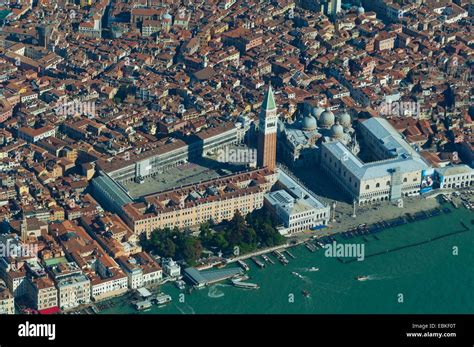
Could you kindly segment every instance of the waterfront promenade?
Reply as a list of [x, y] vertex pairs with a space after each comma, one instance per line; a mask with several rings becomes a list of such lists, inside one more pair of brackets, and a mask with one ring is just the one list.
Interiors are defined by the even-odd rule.
[[[190, 293], [181, 291], [169, 282], [160, 289], [173, 297], [173, 302], [163, 307], [155, 306], [144, 314], [210, 314], [214, 313], [229, 314], [245, 314], [258, 313], [262, 314], [291, 313], [307, 314], [314, 313], [326, 314], [343, 313], [466, 313], [472, 311], [474, 301], [472, 291], [468, 285], [473, 279], [471, 268], [473, 253], [468, 251], [474, 244], [473, 232], [461, 232], [463, 221], [469, 228], [473, 213], [462, 206], [455, 208], [449, 204], [443, 204], [443, 208], [449, 208], [452, 212], [386, 229], [376, 234], [377, 238], [367, 235], [353, 238], [350, 242], [364, 243], [366, 250], [365, 261], [352, 261], [348, 258], [341, 262], [337, 257], [329, 257], [321, 250], [312, 253], [305, 247], [292, 247], [291, 252], [297, 258], [291, 259], [286, 267], [280, 264], [272, 253], [268, 255], [276, 264], [267, 263], [264, 270], [252, 262], [247, 262], [250, 269], [247, 273], [253, 283], [259, 284], [260, 290], [244, 290], [223, 282], [197, 290]], [[112, 308], [100, 313], [138, 313], [132, 305], [123, 300]], [[369, 280], [362, 282], [355, 280], [360, 275], [367, 275]], [[398, 301], [398, 293], [403, 293], [406, 300], [403, 304]], [[452, 246], [461, 247], [458, 256], [452, 253]], [[310, 298], [303, 295], [303, 290], [310, 292]], [[186, 299], [180, 301], [183, 293]], [[289, 301], [289, 294], [295, 299]], [[310, 271], [316, 267], [319, 271]]]
[[[231, 258], [228, 258], [227, 261], [228, 264], [233, 263], [239, 260], [242, 260], [250, 258], [254, 256], [258, 256], [260, 255], [269, 253], [274, 251], [277, 250], [285, 249], [292, 246], [294, 246], [297, 244], [292, 244], [286, 243], [281, 245], [267, 248], [260, 249], [256, 251]], [[300, 243], [302, 242], [298, 242], [298, 244]]]

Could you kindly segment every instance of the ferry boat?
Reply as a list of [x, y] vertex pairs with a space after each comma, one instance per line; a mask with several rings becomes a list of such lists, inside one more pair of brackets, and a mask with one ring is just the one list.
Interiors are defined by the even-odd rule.
[[143, 311], [151, 308], [152, 307], [152, 303], [148, 300], [143, 300], [145, 301], [139, 301], [135, 302], [135, 308], [139, 311]]
[[231, 282], [232, 280], [236, 281], [241, 281], [248, 280], [250, 277], [248, 275], [244, 274], [245, 275], [237, 275], [232, 279], [231, 278]]
[[170, 295], [167, 295], [163, 293], [158, 293], [155, 299], [155, 300], [158, 305], [160, 305], [168, 303], [172, 301], [172, 299]]
[[263, 268], [265, 267], [265, 264], [259, 260], [258, 261], [257, 256], [256, 258], [255, 256], [251, 258], [252, 260], [258, 267]]
[[315, 272], [320, 270], [318, 269], [320, 268], [313, 267], [309, 268], [310, 273], [311, 272]]
[[240, 267], [246, 271], [249, 271], [250, 268], [249, 267], [244, 261], [240, 260], [237, 261], [237, 262]]
[[259, 288], [258, 284], [246, 282], [236, 279], [232, 279], [234, 280], [231, 280], [232, 284], [236, 287], [246, 289], [259, 289]]
[[359, 281], [365, 281], [369, 279], [369, 277], [367, 276], [358, 276], [355, 278]]

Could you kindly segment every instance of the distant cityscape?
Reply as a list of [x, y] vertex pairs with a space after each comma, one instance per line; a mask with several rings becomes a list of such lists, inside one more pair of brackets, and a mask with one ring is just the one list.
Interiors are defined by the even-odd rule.
[[[352, 237], [367, 235], [389, 228], [452, 212], [444, 204], [471, 209], [474, 205], [470, 190], [474, 181], [473, 88], [474, 2], [467, 0], [226, 0], [198, 2], [157, 0], [0, 0], [0, 285], [0, 314], [97, 314], [123, 301], [140, 311], [167, 304], [174, 299], [163, 289], [172, 284], [188, 296], [195, 290], [225, 281], [240, 289], [259, 289], [258, 283], [248, 283], [248, 258], [260, 269], [278, 262], [285, 266], [295, 258], [291, 249], [303, 244], [312, 253]], [[371, 277], [362, 274], [354, 279], [363, 282]], [[312, 294], [305, 288], [302, 295], [307, 298]], [[470, 229], [463, 221], [461, 233]], [[350, 255], [365, 260], [364, 254]], [[295, 279], [303, 276], [293, 271]]]

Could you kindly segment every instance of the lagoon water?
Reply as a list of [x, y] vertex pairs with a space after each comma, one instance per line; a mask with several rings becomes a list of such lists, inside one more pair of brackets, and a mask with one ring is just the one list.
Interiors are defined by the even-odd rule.
[[[364, 236], [367, 242], [361, 237], [345, 240], [337, 236], [338, 242], [365, 243], [366, 260], [343, 263], [336, 258], [325, 257], [323, 248], [314, 253], [302, 246], [290, 249], [297, 259], [288, 258], [290, 265], [282, 266], [272, 254], [275, 264], [267, 264], [265, 269], [258, 269], [250, 259], [246, 261], [250, 268], [248, 282], [260, 284], [259, 290], [248, 290], [236, 288], [225, 282], [184, 294], [184, 302], [180, 302], [180, 291], [171, 284], [163, 285], [162, 291], [172, 296], [173, 302], [163, 307], [154, 306], [151, 310], [139, 314], [210, 314], [214, 313], [237, 314], [268, 313], [272, 314], [287, 313], [318, 314], [343, 313], [474, 313], [474, 224], [470, 224], [474, 214], [463, 208], [455, 209], [451, 207], [452, 213], [385, 230], [377, 234]], [[464, 229], [461, 220], [470, 230], [422, 244], [374, 256], [369, 255], [383, 251], [428, 240], [435, 237]], [[129, 303], [123, 303], [101, 313], [131, 314], [138, 313]], [[368, 276], [367, 281], [356, 281], [356, 277], [361, 275]], [[303, 295], [303, 290], [310, 292], [309, 298]], [[317, 267], [320, 271], [310, 271], [310, 267]], [[291, 272], [298, 272], [302, 277], [296, 276]]]

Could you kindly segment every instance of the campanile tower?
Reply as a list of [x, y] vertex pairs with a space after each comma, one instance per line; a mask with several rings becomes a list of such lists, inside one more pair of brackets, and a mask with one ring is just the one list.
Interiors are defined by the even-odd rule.
[[266, 167], [274, 169], [276, 165], [276, 150], [277, 128], [278, 115], [277, 114], [277, 109], [271, 84], [264, 98], [259, 118], [258, 145], [257, 154], [257, 166], [261, 168]]

